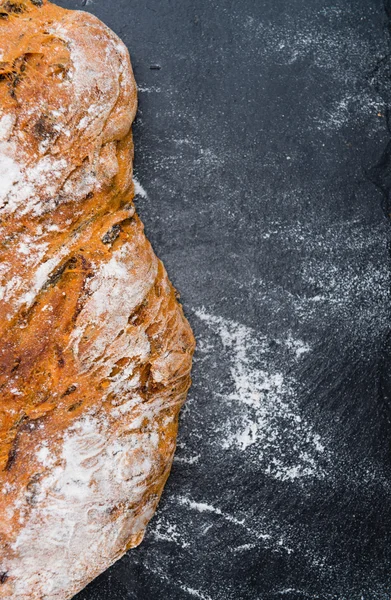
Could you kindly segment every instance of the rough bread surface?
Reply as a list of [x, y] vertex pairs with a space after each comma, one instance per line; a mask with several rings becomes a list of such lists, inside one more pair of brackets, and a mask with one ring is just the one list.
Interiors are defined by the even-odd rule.
[[163, 266], [153, 252], [134, 209], [132, 171], [133, 150], [131, 128], [136, 110], [136, 88], [127, 50], [118, 37], [94, 17], [82, 12], [65, 10], [43, 0], [0, 0], [0, 487], [0, 599], [68, 599], [143, 538], [145, 527], [153, 514], [168, 475], [174, 454], [179, 410], [189, 387], [194, 339]]

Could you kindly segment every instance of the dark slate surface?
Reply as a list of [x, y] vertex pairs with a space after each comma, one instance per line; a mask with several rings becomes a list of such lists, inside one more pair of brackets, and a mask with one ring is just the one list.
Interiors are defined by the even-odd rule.
[[117, 32], [128, 45], [140, 91], [140, 108], [135, 127], [136, 175], [148, 194], [137, 202], [148, 235], [179, 291], [198, 341], [191, 394], [182, 414], [177, 457], [160, 506], [141, 547], [132, 551], [79, 595], [77, 600], [303, 600], [389, 600], [391, 593], [391, 401], [390, 272], [391, 146], [388, 119], [391, 90], [390, 31], [391, 7], [379, 0], [240, 0], [86, 0], [62, 0], [61, 5], [91, 11]]

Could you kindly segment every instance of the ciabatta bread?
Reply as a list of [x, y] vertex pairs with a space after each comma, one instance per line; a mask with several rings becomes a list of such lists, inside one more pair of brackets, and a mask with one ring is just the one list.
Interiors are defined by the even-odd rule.
[[68, 599], [143, 538], [145, 528], [155, 509], [171, 467], [175, 447], [178, 413], [189, 386], [194, 339], [163, 266], [148, 243], [133, 204], [131, 125], [136, 111], [136, 87], [127, 50], [118, 37], [94, 17], [86, 13], [62, 9], [44, 0], [0, 0], [0, 599]]

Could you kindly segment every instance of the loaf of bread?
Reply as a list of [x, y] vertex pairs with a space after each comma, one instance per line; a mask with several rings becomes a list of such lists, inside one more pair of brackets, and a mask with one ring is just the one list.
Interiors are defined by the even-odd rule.
[[0, 0], [0, 497], [0, 599], [69, 599], [142, 539], [147, 524], [155, 510], [173, 461], [179, 411], [189, 387], [194, 338], [164, 269], [147, 240], [133, 204], [132, 158], [133, 152], [131, 126], [136, 110], [136, 87], [127, 50], [118, 37], [93, 16], [82, 12], [64, 10], [44, 0]]

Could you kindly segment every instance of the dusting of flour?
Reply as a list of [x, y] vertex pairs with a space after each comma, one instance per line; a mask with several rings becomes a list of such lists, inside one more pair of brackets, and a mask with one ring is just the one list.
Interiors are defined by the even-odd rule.
[[[228, 360], [232, 387], [228, 394], [221, 399], [227, 404], [227, 418], [222, 427], [225, 434], [221, 436], [221, 443], [224, 449], [237, 448], [244, 452], [249, 451], [263, 466], [264, 471], [271, 476], [281, 480], [311, 477], [321, 478], [325, 475], [318, 458], [325, 456], [325, 448], [322, 441], [310, 423], [301, 414], [294, 395], [291, 378], [273, 364], [273, 357], [267, 337], [258, 334], [250, 328], [234, 321], [210, 314], [204, 309], [198, 309], [195, 314], [206, 324], [211, 335], [218, 335], [223, 345], [223, 359]], [[285, 349], [293, 361], [297, 361], [310, 350], [309, 346], [300, 340], [294, 340], [291, 335], [275, 342]]]
[[[17, 506], [19, 510], [21, 523], [25, 522], [12, 548], [19, 556], [15, 560], [11, 557], [0, 567], [15, 578], [15, 594], [19, 597], [25, 597], [31, 587], [39, 584], [41, 593], [46, 597], [55, 597], [84, 579], [87, 572], [92, 578], [107, 565], [106, 561], [118, 548], [119, 539], [125, 544], [130, 535], [139, 533], [153, 514], [154, 508], [148, 501], [140, 513], [131, 509], [140, 503], [148, 487], [147, 479], [154, 473], [159, 441], [158, 429], [151, 420], [149, 430], [142, 432], [135, 430], [120, 438], [111, 434], [109, 420], [93, 415], [88, 415], [73, 424], [65, 433], [59, 458], [49, 450], [47, 441], [37, 450], [36, 459], [46, 467], [45, 475], [30, 486], [28, 495], [21, 493]], [[25, 518], [31, 504], [36, 508], [29, 517]], [[132, 430], [134, 418], [128, 417], [128, 428]], [[122, 507], [114, 521], [111, 514]], [[69, 559], [73, 564], [72, 576], [69, 571]], [[40, 571], [39, 582], [36, 574]]]

